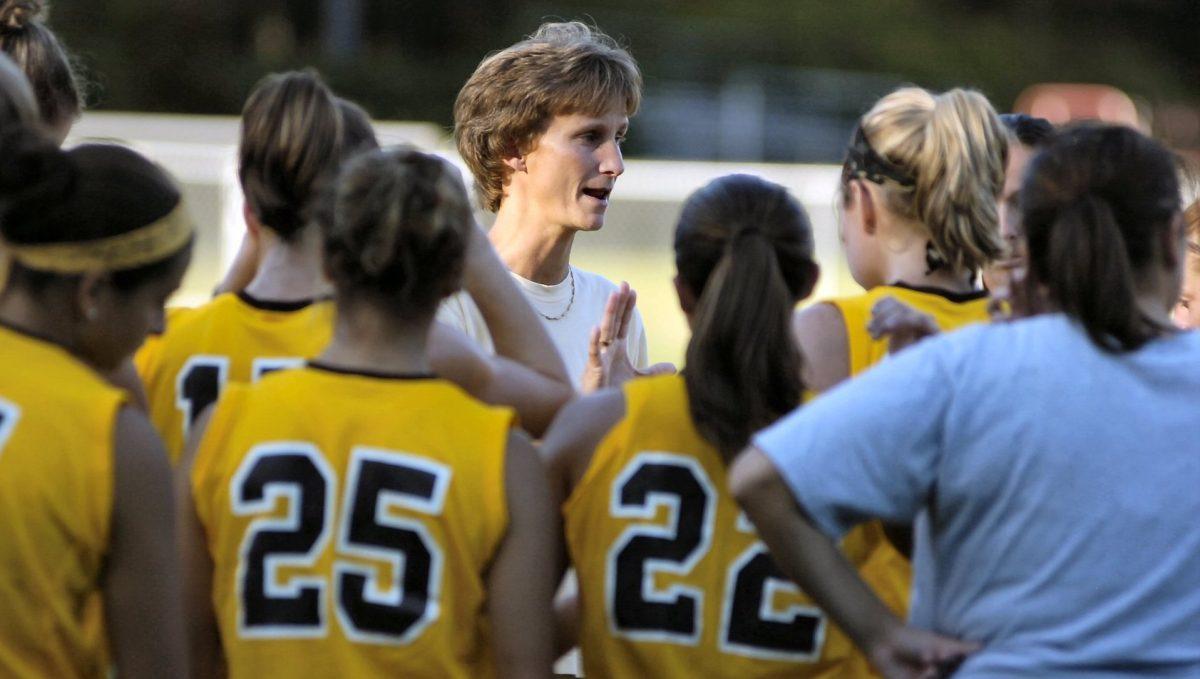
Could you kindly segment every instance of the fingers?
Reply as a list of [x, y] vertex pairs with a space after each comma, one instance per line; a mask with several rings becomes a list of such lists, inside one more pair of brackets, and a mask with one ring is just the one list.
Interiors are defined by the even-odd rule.
[[617, 290], [609, 295], [599, 329], [599, 341], [602, 346], [607, 346], [616, 338], [624, 308], [625, 300], [621, 290]]
[[932, 317], [890, 297], [885, 297], [873, 306], [871, 319], [868, 323], [867, 329], [872, 338], [877, 340], [886, 337], [897, 335], [912, 339], [917, 339], [940, 332]]
[[627, 282], [622, 282], [620, 290], [624, 295], [625, 304], [623, 308], [618, 329], [617, 339], [627, 339], [632, 320], [637, 298], [636, 291], [630, 288]]
[[601, 341], [600, 339], [602, 331], [600, 326], [594, 326], [591, 331], [589, 336], [588, 351], [588, 364], [595, 366], [600, 366], [601, 362]]

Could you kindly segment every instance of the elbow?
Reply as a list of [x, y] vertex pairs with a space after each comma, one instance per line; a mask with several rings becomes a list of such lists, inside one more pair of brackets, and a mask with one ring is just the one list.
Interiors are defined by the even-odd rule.
[[749, 446], [737, 457], [730, 468], [728, 476], [728, 489], [740, 506], [750, 514], [756, 501], [762, 499], [768, 490], [779, 481], [778, 474], [773, 465], [762, 452], [753, 446]]

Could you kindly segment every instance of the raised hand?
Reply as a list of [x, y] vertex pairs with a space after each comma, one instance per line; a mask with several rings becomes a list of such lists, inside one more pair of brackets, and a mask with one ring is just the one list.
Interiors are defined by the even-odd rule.
[[884, 297], [873, 306], [871, 319], [868, 323], [867, 329], [871, 337], [876, 340], [885, 338], [889, 340], [889, 353], [895, 354], [929, 336], [937, 334], [941, 331], [931, 315], [918, 311], [892, 297]]
[[668, 363], [655, 364], [645, 371], [636, 370], [630, 359], [628, 349], [628, 336], [638, 295], [626, 282], [622, 282], [618, 289], [609, 296], [600, 325], [594, 327], [589, 338], [588, 359], [581, 385], [582, 393], [589, 393], [608, 386], [618, 386], [635, 377], [676, 372], [674, 366]]

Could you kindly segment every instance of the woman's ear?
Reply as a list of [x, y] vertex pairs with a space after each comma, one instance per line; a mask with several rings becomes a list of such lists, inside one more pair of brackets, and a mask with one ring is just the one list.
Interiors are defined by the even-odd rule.
[[108, 281], [109, 274], [101, 272], [91, 272], [82, 275], [76, 291], [75, 306], [78, 316], [88, 322], [92, 322], [98, 320], [101, 313], [101, 306], [103, 302], [101, 297]]
[[868, 186], [861, 180], [854, 180], [852, 184], [856, 193], [856, 198], [859, 203], [859, 210], [861, 217], [862, 228], [867, 234], [874, 235], [877, 230], [877, 213], [874, 195]]
[[524, 156], [520, 155], [514, 155], [508, 156], [506, 155], [503, 160], [504, 163], [508, 168], [514, 172], [525, 172], [527, 168], [525, 161]]

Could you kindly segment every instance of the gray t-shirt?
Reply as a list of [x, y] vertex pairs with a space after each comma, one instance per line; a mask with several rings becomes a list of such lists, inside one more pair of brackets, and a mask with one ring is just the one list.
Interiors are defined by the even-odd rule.
[[1072, 676], [1200, 676], [1200, 333], [1180, 333], [1154, 341], [1131, 354], [1106, 354], [1091, 344], [1081, 328], [1058, 314], [1011, 323], [976, 327], [924, 342], [808, 404], [758, 435], [754, 443], [773, 460], [798, 500], [823, 531], [836, 538], [869, 516], [916, 524], [915, 577], [911, 617], [914, 625], [985, 645], [965, 663], [956, 677]]

